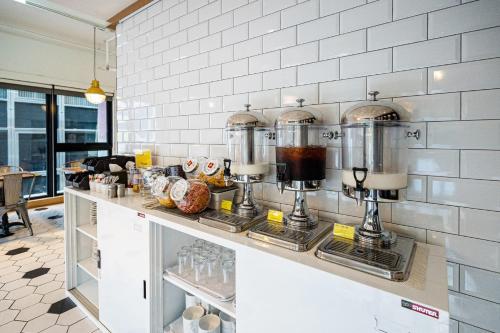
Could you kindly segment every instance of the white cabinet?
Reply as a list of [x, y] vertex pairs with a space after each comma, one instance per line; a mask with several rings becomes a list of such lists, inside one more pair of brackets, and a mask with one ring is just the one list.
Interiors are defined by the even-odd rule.
[[101, 263], [99, 287], [99, 320], [110, 331], [114, 333], [126, 333], [149, 332], [150, 323], [149, 304], [149, 225], [147, 220], [135, 211], [114, 205], [98, 205], [98, 234]]

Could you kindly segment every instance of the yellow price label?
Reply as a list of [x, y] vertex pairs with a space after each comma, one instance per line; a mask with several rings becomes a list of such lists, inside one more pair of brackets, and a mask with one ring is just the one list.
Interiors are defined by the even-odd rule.
[[268, 213], [267, 218], [270, 222], [271, 221], [282, 223], [283, 221], [283, 212], [281, 211], [273, 210], [269, 210]]
[[333, 234], [336, 236], [341, 237], [352, 240], [354, 239], [355, 231], [355, 227], [343, 224], [335, 223], [334, 225]]
[[222, 200], [221, 205], [221, 209], [229, 211], [233, 210], [232, 209], [232, 201], [228, 200]]

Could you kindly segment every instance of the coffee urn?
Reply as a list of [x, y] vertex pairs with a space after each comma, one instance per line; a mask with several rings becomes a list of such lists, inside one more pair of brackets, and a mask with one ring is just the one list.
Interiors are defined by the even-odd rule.
[[407, 184], [408, 152], [407, 146], [410, 139], [419, 139], [419, 131], [409, 133], [409, 113], [400, 105], [376, 99], [378, 92], [369, 92], [372, 100], [354, 105], [343, 114], [341, 121], [342, 159], [342, 187], [344, 195], [355, 200], [359, 206], [365, 203], [365, 213], [361, 225], [356, 226], [352, 239], [331, 235], [319, 246], [317, 254], [320, 258], [341, 264], [392, 280], [406, 280], [408, 276], [416, 245], [413, 239], [397, 235], [393, 232], [384, 230], [379, 214], [379, 202], [395, 202], [405, 200]]

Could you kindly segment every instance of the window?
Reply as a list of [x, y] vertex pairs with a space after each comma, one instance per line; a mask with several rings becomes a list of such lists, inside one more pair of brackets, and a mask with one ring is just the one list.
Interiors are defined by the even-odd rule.
[[[89, 156], [105, 156], [110, 154], [112, 146], [111, 105], [110, 101], [97, 105], [89, 104], [81, 93], [57, 91], [52, 96], [52, 90], [19, 86], [9, 86], [0, 83], [0, 148], [0, 165], [10, 165], [19, 166], [28, 171], [35, 172], [37, 175], [33, 189], [32, 196], [50, 196], [61, 193], [64, 186], [64, 176], [61, 169], [66, 162], [82, 159]], [[47, 110], [57, 110], [53, 114]], [[30, 182], [24, 188], [29, 188]]]
[[108, 132], [107, 121], [108, 116], [106, 103], [96, 105], [88, 103], [85, 98], [76, 96], [64, 96], [58, 96], [58, 114], [57, 131], [58, 133], [57, 142], [62, 143], [106, 143], [108, 138], [107, 133]]

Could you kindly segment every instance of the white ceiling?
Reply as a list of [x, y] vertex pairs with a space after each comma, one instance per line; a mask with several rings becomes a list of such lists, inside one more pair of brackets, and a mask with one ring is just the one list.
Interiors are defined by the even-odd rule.
[[[63, 41], [88, 47], [92, 47], [93, 41], [93, 27], [90, 23], [85, 23], [44, 9], [38, 8], [12, 0], [0, 0], [0, 25]], [[105, 21], [135, 1], [135, 0], [43, 0], [38, 2], [55, 8], [59, 11], [63, 11], [73, 16], [81, 17], [88, 21], [94, 21], [97, 23]], [[102, 48], [104, 40], [111, 38], [115, 33], [112, 31], [102, 31], [97, 29], [97, 38], [98, 48]]]

